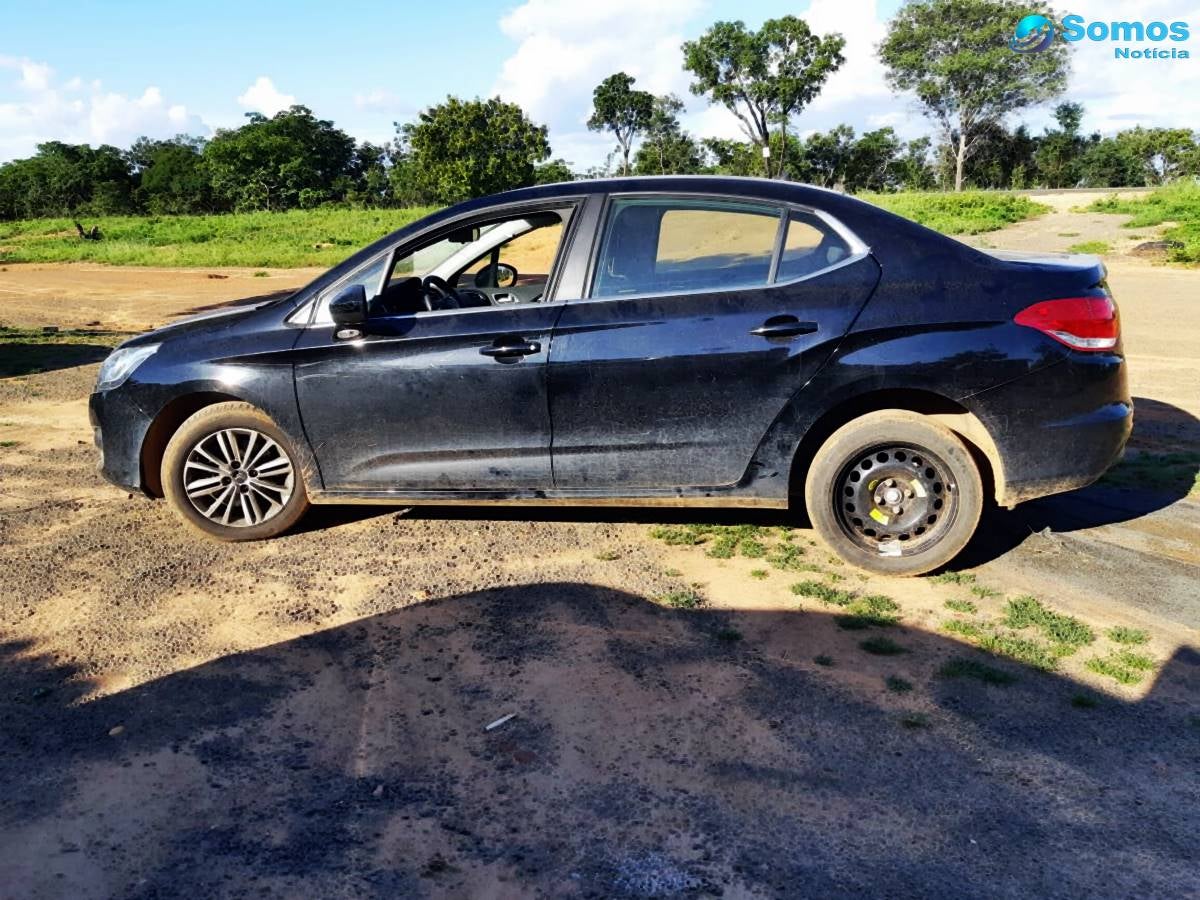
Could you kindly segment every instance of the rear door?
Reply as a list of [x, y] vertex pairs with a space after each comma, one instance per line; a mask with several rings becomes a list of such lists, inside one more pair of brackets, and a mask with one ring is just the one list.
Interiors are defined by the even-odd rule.
[[837, 224], [813, 210], [783, 208], [759, 201], [704, 197], [621, 195], [609, 199], [585, 301], [567, 303], [555, 329], [549, 371], [555, 488], [599, 493], [733, 485], [743, 478], [756, 446], [783, 407], [825, 361], [875, 287], [881, 271], [864, 246]]

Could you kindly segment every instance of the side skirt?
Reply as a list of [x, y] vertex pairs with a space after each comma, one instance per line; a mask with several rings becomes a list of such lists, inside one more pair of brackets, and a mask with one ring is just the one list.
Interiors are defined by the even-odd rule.
[[401, 491], [359, 492], [313, 491], [308, 498], [312, 504], [436, 505], [455, 505], [556, 506], [653, 507], [685, 507], [787, 509], [789, 505], [787, 499], [753, 497], [734, 495], [690, 495], [604, 496], [535, 491], [531, 492], [405, 492]]

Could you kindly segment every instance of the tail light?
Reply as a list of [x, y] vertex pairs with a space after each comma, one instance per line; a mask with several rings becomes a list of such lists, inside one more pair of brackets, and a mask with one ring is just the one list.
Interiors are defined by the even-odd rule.
[[1097, 351], [1111, 349], [1116, 346], [1120, 334], [1119, 315], [1114, 301], [1108, 295], [1047, 300], [1036, 303], [1018, 313], [1013, 319], [1017, 324], [1037, 329], [1074, 350]]

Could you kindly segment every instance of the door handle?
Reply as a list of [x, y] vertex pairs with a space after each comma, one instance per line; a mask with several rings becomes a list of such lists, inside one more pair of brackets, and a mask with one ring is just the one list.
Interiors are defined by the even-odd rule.
[[816, 332], [819, 328], [816, 322], [802, 322], [792, 315], [771, 317], [760, 326], [751, 330], [751, 334], [767, 338], [787, 338]]
[[494, 358], [533, 355], [541, 352], [541, 346], [539, 342], [533, 341], [522, 341], [518, 339], [506, 340], [480, 349], [480, 354]]

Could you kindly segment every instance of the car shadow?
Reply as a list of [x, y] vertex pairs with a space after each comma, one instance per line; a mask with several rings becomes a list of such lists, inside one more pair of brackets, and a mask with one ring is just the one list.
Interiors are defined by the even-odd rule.
[[[100, 362], [112, 352], [112, 346], [99, 344], [35, 343], [17, 343], [0, 343], [0, 378], [17, 377], [71, 368]], [[116, 336], [114, 332], [96, 332], [101, 337]]]
[[865, 653], [858, 642], [885, 632], [843, 631], [833, 616], [818, 612], [675, 610], [602, 585], [561, 582], [513, 585], [415, 604], [396, 592], [393, 611], [211, 661], [84, 702], [95, 687], [84, 662], [54, 658], [29, 642], [0, 643], [0, 830], [0, 869], [15, 895], [217, 896], [242, 891], [314, 896], [663, 896], [717, 894], [840, 896], [1178, 896], [1193, 887], [1200, 837], [1195, 771], [1200, 655], [1185, 646], [1166, 661], [1145, 698], [1131, 703], [1094, 693], [1061, 676], [1023, 669], [933, 633], [905, 627], [886, 630], [899, 651], [887, 657]]

